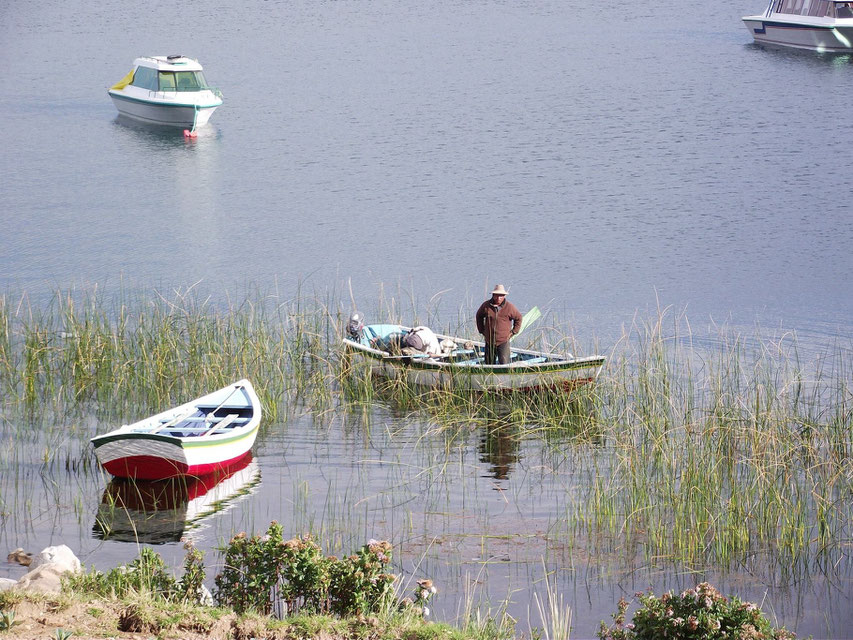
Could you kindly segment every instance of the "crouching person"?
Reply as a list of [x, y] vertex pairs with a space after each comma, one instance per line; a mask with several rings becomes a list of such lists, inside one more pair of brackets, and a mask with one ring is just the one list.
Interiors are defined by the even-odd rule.
[[412, 349], [417, 352], [424, 353], [431, 355], [442, 355], [442, 348], [436, 335], [432, 330], [425, 326], [418, 326], [411, 329], [402, 339], [402, 347]]

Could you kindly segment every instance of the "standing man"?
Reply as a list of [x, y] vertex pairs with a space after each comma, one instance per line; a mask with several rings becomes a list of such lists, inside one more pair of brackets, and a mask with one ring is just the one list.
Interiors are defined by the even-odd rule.
[[478, 330], [484, 337], [486, 347], [485, 352], [485, 364], [509, 364], [511, 357], [509, 340], [521, 330], [522, 316], [516, 307], [506, 299], [507, 292], [502, 284], [498, 284], [491, 293], [491, 298], [483, 303], [476, 312], [476, 322]]

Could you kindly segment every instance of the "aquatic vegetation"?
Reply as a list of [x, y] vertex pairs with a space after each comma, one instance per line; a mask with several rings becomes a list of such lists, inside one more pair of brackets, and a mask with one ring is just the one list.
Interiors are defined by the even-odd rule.
[[0, 385], [7, 412], [24, 408], [32, 418], [50, 413], [65, 415], [73, 411], [87, 412], [93, 409], [103, 416], [119, 416], [135, 413], [141, 407], [164, 407], [173, 402], [246, 376], [261, 383], [258, 390], [268, 416], [272, 418], [308, 388], [316, 385], [329, 353], [322, 338], [328, 318], [321, 306], [305, 312], [298, 300], [290, 303], [264, 297], [235, 306], [220, 307], [189, 292], [175, 292], [170, 299], [157, 293], [149, 299], [105, 299], [98, 293], [57, 293], [46, 308], [31, 307], [25, 295], [13, 308], [7, 296], [0, 296]]
[[[288, 426], [307, 416], [305, 429], [344, 435], [355, 444], [396, 451], [386, 474], [387, 487], [371, 485], [369, 462], [358, 461], [356, 486], [343, 486], [349, 479], [331, 478], [319, 489], [301, 477], [293, 477], [292, 504], [281, 505], [295, 530], [313, 534], [292, 565], [306, 567], [299, 597], [280, 591], [295, 609], [319, 610], [333, 576], [319, 545], [337, 552], [375, 534], [393, 541], [436, 538], [482, 548], [482, 558], [506, 536], [535, 543], [517, 546], [520, 562], [570, 562], [576, 552], [599, 562], [680, 570], [746, 571], [765, 583], [792, 583], [814, 574], [844, 572], [853, 516], [853, 400], [850, 345], [839, 344], [805, 354], [792, 334], [742, 336], [720, 327], [700, 336], [684, 318], [663, 313], [647, 321], [638, 318], [613, 345], [600, 378], [563, 394], [544, 391], [500, 394], [424, 389], [377, 377], [338, 350], [349, 308], [328, 300], [258, 295], [235, 304], [218, 304], [189, 291], [130, 300], [93, 294], [57, 294], [44, 309], [0, 295], [0, 428], [7, 446], [0, 449], [0, 518], [27, 520], [33, 508], [22, 488], [64, 472], [79, 482], [101, 483], [87, 443], [98, 423], [142, 416], [243, 376], [253, 380], [265, 407], [259, 442], [282, 442]], [[504, 530], [465, 473], [473, 453], [495, 481], [508, 480], [522, 460], [530, 477], [513, 488], [522, 503], [529, 486], [547, 481], [550, 501], [546, 521], [531, 539], [526, 531]], [[464, 336], [464, 319], [445, 327], [410, 303], [386, 299], [370, 316], [430, 323], [440, 332]], [[584, 351], [563, 324], [542, 322], [525, 337], [542, 349]], [[48, 482], [43, 489], [52, 505], [75, 504], [73, 483]], [[552, 635], [560, 635], [567, 612], [540, 599], [543, 614], [560, 613], [547, 624]], [[473, 604], [465, 625], [496, 625], [502, 614], [481, 615]], [[366, 601], [345, 606], [364, 610], [374, 606]], [[335, 577], [343, 584], [354, 577], [352, 572]], [[300, 581], [296, 573], [275, 588]], [[455, 511], [457, 498], [465, 504], [465, 514]], [[450, 562], [431, 549], [435, 562]], [[381, 535], [371, 529], [390, 521]]]

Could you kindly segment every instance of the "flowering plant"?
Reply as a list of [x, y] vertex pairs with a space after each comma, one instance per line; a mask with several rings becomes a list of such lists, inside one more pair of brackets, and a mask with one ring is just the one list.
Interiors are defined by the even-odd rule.
[[797, 636], [783, 628], [775, 629], [755, 604], [744, 602], [735, 597], [727, 598], [711, 585], [704, 582], [691, 589], [686, 590], [679, 595], [674, 595], [671, 591], [657, 597], [651, 592], [637, 594], [641, 606], [635, 613], [631, 623], [626, 623], [626, 612], [630, 603], [624, 599], [619, 600], [617, 613], [613, 614], [614, 624], [609, 626], [602, 622], [597, 635], [601, 640], [656, 640], [662, 638], [678, 640], [791, 640]]

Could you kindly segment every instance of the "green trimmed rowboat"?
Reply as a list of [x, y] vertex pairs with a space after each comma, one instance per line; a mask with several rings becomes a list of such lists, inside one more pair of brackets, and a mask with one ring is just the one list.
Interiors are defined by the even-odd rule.
[[367, 361], [375, 374], [394, 379], [404, 379], [411, 384], [430, 387], [448, 387], [471, 390], [505, 390], [570, 389], [580, 384], [591, 382], [597, 378], [605, 362], [605, 356], [574, 357], [570, 354], [556, 354], [532, 350], [511, 348], [511, 363], [488, 365], [484, 362], [484, 343], [443, 335], [436, 335], [445, 348], [440, 355], [414, 352], [409, 349], [399, 350], [400, 340], [412, 329], [403, 325], [391, 324], [363, 325], [351, 322], [342, 344], [347, 353]]
[[200, 476], [225, 469], [239, 460], [251, 449], [257, 434], [261, 417], [261, 404], [249, 380], [241, 380], [236, 383], [187, 403], [91, 439], [96, 456], [101, 465], [114, 476], [135, 478], [142, 480], [156, 480], [180, 476]]

